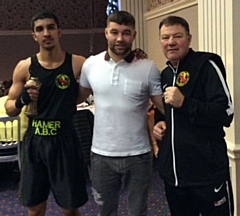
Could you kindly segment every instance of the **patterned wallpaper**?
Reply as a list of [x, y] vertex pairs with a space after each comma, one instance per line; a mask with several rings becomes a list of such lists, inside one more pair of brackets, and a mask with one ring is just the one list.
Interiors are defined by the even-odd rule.
[[168, 3], [170, 3], [176, 1], [180, 1], [178, 0], [146, 0], [147, 6], [147, 11], [149, 11], [156, 8], [164, 5]]
[[38, 45], [32, 38], [30, 31], [30, 21], [32, 16], [37, 13], [44, 10], [51, 10], [57, 15], [61, 26], [63, 30], [60, 40], [61, 44], [63, 50], [88, 57], [90, 55], [98, 53], [101, 51], [106, 50], [107, 45], [104, 33], [104, 29], [106, 25], [107, 16], [106, 11], [108, 0], [0, 0], [0, 80], [7, 80], [11, 78], [15, 65], [21, 60], [38, 52]]
[[0, 31], [17, 30], [30, 30], [30, 20], [33, 15], [43, 10], [50, 10], [54, 12], [59, 18], [60, 24], [63, 29], [83, 29], [100, 28], [104, 28], [106, 24], [106, 17], [107, 19], [106, 9], [109, 0], [0, 0]]

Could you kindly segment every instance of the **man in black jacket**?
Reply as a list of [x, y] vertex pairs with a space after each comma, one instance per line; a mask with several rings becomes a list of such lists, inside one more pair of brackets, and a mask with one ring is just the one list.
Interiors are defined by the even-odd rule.
[[217, 54], [202, 52], [196, 52], [189, 48], [192, 36], [191, 36], [188, 23], [182, 17], [170, 16], [160, 22], [159, 28], [160, 32], [160, 41], [164, 55], [168, 58], [167, 66], [162, 72], [161, 77], [164, 96], [165, 116], [158, 115], [157, 120], [159, 121], [154, 128], [154, 133], [156, 138], [162, 141], [160, 145], [159, 160], [159, 167], [160, 175], [164, 181], [165, 185], [166, 195], [172, 216], [212, 216], [227, 216], [233, 215], [233, 197], [229, 171], [229, 164], [223, 127], [229, 127], [233, 117], [233, 109], [230, 95], [226, 80], [226, 72], [221, 58]]

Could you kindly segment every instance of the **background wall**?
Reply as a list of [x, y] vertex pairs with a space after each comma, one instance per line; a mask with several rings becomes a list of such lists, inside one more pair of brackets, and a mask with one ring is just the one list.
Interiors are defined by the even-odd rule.
[[54, 12], [58, 16], [60, 24], [62, 28], [62, 34], [60, 41], [64, 50], [87, 57], [92, 54], [95, 54], [106, 49], [107, 46], [104, 34], [104, 30], [107, 16], [106, 11], [108, 0], [73, 0], [69, 1], [63, 0], [13, 0], [1, 0], [0, 5], [0, 81], [10, 79], [14, 68], [18, 61], [34, 54], [38, 51], [38, 44], [32, 39], [30, 25], [30, 20], [33, 15], [43, 10], [49, 10]]

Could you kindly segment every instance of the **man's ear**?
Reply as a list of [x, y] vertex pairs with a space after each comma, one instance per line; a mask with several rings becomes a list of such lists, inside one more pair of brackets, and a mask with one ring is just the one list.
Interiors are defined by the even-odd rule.
[[108, 37], [108, 30], [109, 29], [105, 28], [105, 34], [106, 40]]
[[32, 36], [35, 41], [37, 41], [37, 40], [36, 36], [34, 32], [32, 32]]
[[137, 34], [136, 30], [135, 30], [133, 36], [135, 40]]
[[188, 38], [189, 46], [191, 43], [192, 39], [192, 35], [190, 34], [189, 34]]

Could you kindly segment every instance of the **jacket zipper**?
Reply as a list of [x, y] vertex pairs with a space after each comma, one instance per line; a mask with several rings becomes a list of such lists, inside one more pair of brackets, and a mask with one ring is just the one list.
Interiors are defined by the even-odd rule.
[[[172, 126], [171, 131], [171, 144], [172, 148], [173, 162], [173, 169], [175, 180], [175, 186], [178, 186], [178, 179], [176, 169], [176, 162], [175, 151], [174, 134], [174, 110], [172, 106], [171, 108], [171, 122]], [[178, 70], [179, 61], [176, 69], [174, 69], [170, 64], [169, 66], [173, 72], [174, 76], [173, 77], [173, 81], [172, 86], [175, 86], [176, 79], [176, 75]]]

